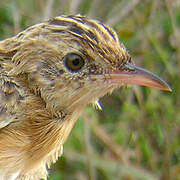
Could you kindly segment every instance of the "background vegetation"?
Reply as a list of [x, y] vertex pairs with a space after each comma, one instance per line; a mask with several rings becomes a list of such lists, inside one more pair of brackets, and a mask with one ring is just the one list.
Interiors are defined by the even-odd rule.
[[173, 89], [172, 93], [141, 87], [134, 86], [130, 88], [125, 87], [114, 92], [111, 96], [107, 96], [101, 99], [103, 107], [103, 111], [97, 110], [91, 106], [87, 107], [75, 126], [67, 142], [64, 147], [64, 154], [50, 171], [49, 180], [137, 180], [180, 180], [180, 0], [0, 0], [0, 40], [12, 36], [31, 25], [53, 16], [64, 14], [82, 14], [92, 18], [99, 19], [113, 27], [117, 32], [121, 40], [128, 49], [136, 64], [143, 66], [159, 75], [165, 79], [172, 85]]

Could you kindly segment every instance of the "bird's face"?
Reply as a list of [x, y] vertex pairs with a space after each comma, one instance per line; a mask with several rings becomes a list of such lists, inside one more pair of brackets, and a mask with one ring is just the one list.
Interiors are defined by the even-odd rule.
[[[33, 28], [28, 31], [32, 31], [28, 36], [18, 35], [26, 41], [28, 47], [28, 41], [32, 39], [31, 46], [34, 44], [35, 49], [26, 56], [29, 58], [26, 63], [19, 63], [22, 64], [21, 69], [31, 62], [26, 71], [29, 80], [32, 87], [36, 92], [40, 92], [41, 96], [47, 104], [48, 108], [52, 108], [57, 110], [62, 109], [66, 109], [73, 112], [76, 108], [81, 109], [86, 105], [94, 102], [99, 98], [109, 92], [111, 92], [116, 88], [126, 84], [135, 84], [162, 89], [163, 90], [170, 90], [170, 87], [160, 78], [148, 71], [135, 66], [125, 48], [118, 38], [115, 32], [107, 26], [97, 21], [87, 19], [81, 16], [71, 16], [65, 17], [61, 16], [51, 20], [38, 26], [38, 32], [34, 33]], [[32, 54], [36, 54], [36, 59], [33, 59]], [[24, 48], [28, 49], [25, 45]], [[18, 64], [18, 60], [15, 61]]]

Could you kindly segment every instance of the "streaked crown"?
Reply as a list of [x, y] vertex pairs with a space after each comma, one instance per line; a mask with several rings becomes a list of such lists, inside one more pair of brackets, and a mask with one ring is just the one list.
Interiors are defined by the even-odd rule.
[[57, 33], [68, 33], [80, 39], [80, 40], [85, 42], [91, 48], [99, 54], [108, 63], [119, 66], [122, 63], [130, 60], [131, 59], [124, 46], [119, 40], [119, 39], [116, 33], [108, 26], [99, 21], [86, 18], [86, 17], [78, 15], [74, 16], [60, 16], [52, 19], [47, 22], [48, 25], [52, 32]]

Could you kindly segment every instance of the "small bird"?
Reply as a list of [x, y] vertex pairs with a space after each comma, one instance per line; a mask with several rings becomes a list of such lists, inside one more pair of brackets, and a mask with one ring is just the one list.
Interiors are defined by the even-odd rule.
[[47, 179], [47, 168], [61, 156], [63, 150], [63, 146], [75, 123], [86, 105], [96, 103], [98, 99], [106, 94], [111, 92], [115, 89], [127, 84], [134, 84], [157, 88], [163, 90], [172, 91], [167, 83], [152, 73], [142, 68], [135, 66], [129, 54], [124, 46], [119, 40], [117, 35], [111, 28], [99, 21], [90, 19], [80, 15], [71, 15], [69, 16], [61, 16], [53, 18], [47, 21], [30, 27], [11, 38], [0, 41], [0, 180], [34, 180]]

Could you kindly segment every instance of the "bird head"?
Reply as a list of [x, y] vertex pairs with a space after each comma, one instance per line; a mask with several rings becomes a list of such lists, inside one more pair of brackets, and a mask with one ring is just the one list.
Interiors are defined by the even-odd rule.
[[166, 90], [170, 91], [171, 90], [167, 83], [157, 76], [146, 70], [135, 65], [123, 44], [119, 40], [117, 34], [109, 27], [98, 21], [92, 20], [82, 16], [76, 15], [78, 16], [60, 16], [49, 20], [49, 21], [33, 26], [18, 34], [15, 38], [17, 45], [17, 51], [13, 57], [13, 62], [16, 66], [10, 71], [16, 75], [16, 76], [25, 75], [29, 87], [34, 93], [39, 94], [46, 104], [47, 109], [58, 111], [65, 108], [68, 112], [72, 112], [76, 109], [81, 109], [86, 105], [94, 102], [102, 96], [109, 92], [111, 92], [116, 88], [120, 87], [127, 84], [134, 84]]

